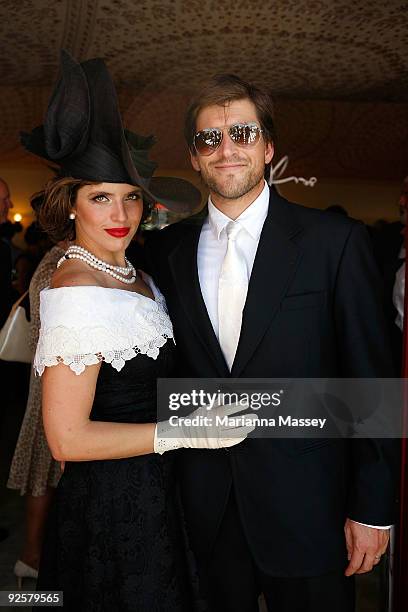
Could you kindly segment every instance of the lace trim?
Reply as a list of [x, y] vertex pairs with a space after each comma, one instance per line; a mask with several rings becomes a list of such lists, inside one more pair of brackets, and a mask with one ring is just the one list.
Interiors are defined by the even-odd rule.
[[[43, 357], [35, 360], [34, 365], [35, 370], [41, 377], [46, 367], [57, 365], [62, 363], [70, 367], [78, 376], [85, 370], [86, 366], [94, 365], [104, 361], [109, 364], [119, 372], [124, 366], [127, 361], [133, 358], [138, 354], [144, 354], [156, 360], [159, 354], [159, 350], [167, 341], [172, 335], [163, 334], [149, 343], [149, 346], [135, 346], [131, 348], [119, 350], [111, 350], [95, 353], [58, 356], [54, 357], [53, 356]], [[65, 328], [68, 333], [71, 331]]]
[[122, 321], [111, 328], [103, 326], [76, 328], [61, 325], [41, 330], [33, 366], [37, 374], [41, 376], [46, 368], [63, 363], [79, 376], [87, 366], [94, 365], [104, 361], [109, 364], [119, 372], [124, 366], [126, 362], [139, 354], [143, 354], [156, 360], [162, 347], [170, 338], [174, 341], [172, 325], [167, 313], [164, 297], [158, 294], [152, 305], [152, 309], [144, 313], [134, 327], [127, 325]]

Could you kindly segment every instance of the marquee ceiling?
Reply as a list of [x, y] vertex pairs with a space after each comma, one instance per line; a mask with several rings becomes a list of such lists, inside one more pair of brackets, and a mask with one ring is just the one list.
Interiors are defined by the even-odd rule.
[[30, 129], [41, 122], [51, 86], [57, 75], [59, 49], [66, 48], [79, 60], [97, 56], [105, 57], [119, 90], [120, 101], [127, 126], [143, 133], [155, 133], [158, 139], [154, 154], [162, 168], [188, 168], [188, 160], [181, 134], [184, 110], [191, 93], [202, 79], [216, 72], [234, 72], [245, 78], [259, 80], [269, 85], [275, 95], [279, 154], [288, 154], [291, 160], [290, 171], [334, 177], [395, 179], [408, 172], [408, 4], [395, 0], [207, 0], [51, 0], [1, 0], [0, 7], [0, 163], [33, 163], [18, 145], [18, 131]]

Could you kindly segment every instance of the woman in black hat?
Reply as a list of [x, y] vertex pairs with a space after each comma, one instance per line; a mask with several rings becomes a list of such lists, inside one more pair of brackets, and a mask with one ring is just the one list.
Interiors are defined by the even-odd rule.
[[[65, 469], [57, 489], [46, 532], [37, 587], [41, 590], [64, 591], [64, 610], [124, 612], [192, 610], [185, 567], [171, 453], [164, 452], [182, 447], [217, 448], [234, 445], [243, 439], [251, 428], [240, 428], [235, 439], [227, 429], [215, 440], [204, 427], [198, 434], [185, 426], [177, 439], [166, 437], [166, 425], [156, 426], [156, 378], [170, 376], [176, 358], [172, 327], [162, 295], [148, 275], [135, 270], [124, 254], [146, 211], [146, 203], [159, 199], [136, 169], [120, 118], [114, 87], [102, 60], [90, 60], [80, 65], [64, 52], [62, 59], [62, 76], [51, 98], [44, 125], [21, 137], [25, 148], [59, 165], [59, 175], [48, 184], [39, 214], [40, 222], [55, 240], [68, 239], [74, 241], [60, 260], [50, 288], [41, 291], [41, 330], [33, 367], [43, 376], [43, 417], [48, 442], [55, 458], [65, 463]], [[139, 168], [150, 170], [145, 148], [139, 151]]]

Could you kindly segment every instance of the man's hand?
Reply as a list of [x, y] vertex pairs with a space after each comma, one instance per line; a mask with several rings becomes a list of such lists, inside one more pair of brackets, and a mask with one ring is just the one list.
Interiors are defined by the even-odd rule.
[[371, 571], [375, 565], [377, 565], [387, 548], [389, 540], [389, 529], [379, 529], [368, 527], [347, 519], [344, 527], [345, 533], [349, 564], [345, 571], [345, 576], [350, 576], [354, 574], [360, 574]]

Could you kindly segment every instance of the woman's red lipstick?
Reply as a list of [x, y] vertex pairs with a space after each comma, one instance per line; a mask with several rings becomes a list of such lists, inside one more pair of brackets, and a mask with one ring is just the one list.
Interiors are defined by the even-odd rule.
[[109, 228], [104, 230], [110, 235], [114, 237], [120, 238], [124, 237], [129, 233], [130, 229], [129, 227], [123, 227], [119, 228]]

